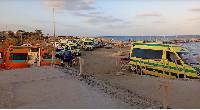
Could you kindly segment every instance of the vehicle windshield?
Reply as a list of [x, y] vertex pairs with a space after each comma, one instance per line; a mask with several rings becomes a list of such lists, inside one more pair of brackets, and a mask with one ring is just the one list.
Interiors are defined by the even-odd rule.
[[93, 43], [91, 42], [84, 42], [84, 45], [93, 45]]
[[[195, 58], [188, 52], [177, 52], [177, 54], [178, 54], [180, 58]], [[196, 60], [198, 59], [191, 59], [187, 60], [181, 60], [185, 63], [188, 64], [188, 63], [192, 64], [196, 64], [200, 63]]]
[[63, 55], [64, 53], [64, 55], [68, 55], [70, 51], [64, 51]]
[[51, 55], [48, 53], [42, 53], [43, 60], [44, 59], [52, 59], [52, 55]]
[[59, 52], [63, 50], [64, 49], [56, 49], [56, 52]]
[[61, 46], [65, 46], [67, 44], [65, 43], [61, 43]]
[[0, 59], [3, 59], [3, 52], [0, 52]]
[[72, 45], [71, 50], [78, 49], [79, 49], [78, 46], [73, 46]]

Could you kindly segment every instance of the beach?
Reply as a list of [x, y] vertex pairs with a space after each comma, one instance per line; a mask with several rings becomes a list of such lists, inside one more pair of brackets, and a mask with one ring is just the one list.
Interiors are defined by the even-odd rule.
[[[162, 90], [157, 88], [157, 80], [171, 81], [173, 86], [171, 91], [167, 91], [168, 93], [169, 99], [169, 106], [172, 108], [183, 108], [187, 109], [191, 108], [195, 109], [200, 107], [198, 103], [198, 99], [200, 98], [198, 91], [200, 91], [199, 84], [200, 82], [192, 81], [183, 81], [170, 79], [166, 79], [152, 76], [144, 77], [139, 76], [135, 76], [132, 72], [124, 71], [124, 75], [118, 76], [117, 77], [116, 72], [120, 72], [116, 70], [116, 60], [120, 58], [127, 58], [128, 56], [128, 50], [130, 50], [130, 46], [129, 48], [122, 48], [122, 51], [127, 51], [127, 55], [126, 53], [125, 56], [121, 56], [115, 55], [118, 50], [119, 52], [119, 48], [112, 49], [108, 49], [102, 48], [89, 52], [87, 52], [85, 56], [83, 54], [82, 58], [84, 59], [85, 65], [83, 65], [83, 68], [84, 72], [100, 77], [107, 79], [114, 85], [126, 88], [132, 92], [139, 94], [145, 97], [145, 98], [162, 102]], [[198, 48], [198, 43], [183, 43], [182, 45], [183, 47], [187, 47], [190, 52], [194, 50], [190, 48]], [[195, 54], [199, 55], [197, 50], [192, 53]], [[190, 47], [192, 44], [196, 46], [197, 47]], [[191, 103], [187, 101], [191, 101], [192, 99], [192, 103]]]
[[164, 0], [142, 0], [109, 0], [26, 0], [11, 0], [0, 0], [0, 8], [1, 6], [0, 19], [0, 109], [200, 109], [200, 30], [200, 5], [200, 0]]
[[[167, 94], [168, 104], [169, 108], [178, 109], [182, 108], [187, 109], [197, 109], [200, 107], [198, 101], [200, 97], [199, 92], [200, 90], [199, 81], [186, 81], [170, 79], [166, 79], [152, 76], [136, 76], [131, 72], [127, 71], [123, 71], [123, 74], [119, 75], [115, 75], [118, 71], [116, 67], [116, 60], [123, 58], [127, 58], [130, 51], [130, 47], [123, 47], [121, 57], [118, 51], [121, 50], [117, 47], [109, 49], [103, 48], [96, 48], [92, 51], [86, 51], [82, 50], [82, 54], [81, 58], [84, 60], [83, 69], [84, 76], [81, 80], [78, 76], [80, 67], [79, 65], [73, 66], [71, 68], [58, 66], [46, 66], [27, 68], [16, 69], [6, 70], [0, 71], [0, 90], [1, 88], [0, 97], [1, 95], [0, 101], [1, 103], [0, 108], [19, 108], [23, 109], [34, 108], [45, 108], [82, 109], [95, 109], [100, 108], [113, 109], [122, 108], [120, 109], [129, 108], [147, 108], [162, 108], [162, 89], [157, 88], [157, 80], [163, 80], [172, 82], [172, 91], [167, 90]], [[194, 50], [189, 48], [191, 44], [192, 45], [198, 46], [198, 43], [187, 43], [181, 44], [188, 48], [189, 52], [190, 51]], [[199, 54], [194, 51], [194, 54]]]

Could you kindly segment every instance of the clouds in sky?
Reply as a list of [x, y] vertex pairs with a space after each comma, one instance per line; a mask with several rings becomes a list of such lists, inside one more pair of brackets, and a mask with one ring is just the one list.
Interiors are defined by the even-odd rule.
[[118, 22], [125, 21], [123, 19], [113, 18], [114, 17], [110, 15], [106, 15], [104, 16], [99, 16], [89, 17], [82, 20], [80, 21], [87, 23], [93, 24], [104, 23], [109, 23]]
[[191, 8], [188, 8], [188, 10], [193, 11], [200, 11], [200, 7], [195, 7]]
[[68, 10], [72, 11], [87, 10], [92, 10], [96, 8], [94, 7], [89, 6], [95, 2], [95, 0], [50, 0], [48, 1], [43, 1], [42, 4], [46, 6], [46, 9], [51, 10], [54, 8], [57, 10]]
[[79, 28], [79, 26], [77, 25], [65, 24], [60, 24], [60, 26], [64, 26], [72, 28]]
[[108, 24], [101, 27], [105, 29], [110, 29], [123, 28], [128, 28], [132, 26], [128, 25], [122, 25], [112, 24]]
[[57, 10], [55, 10], [55, 14], [61, 14], [59, 15], [63, 14], [63, 11]]
[[132, 22], [124, 22], [124, 24], [130, 24]]
[[[168, 27], [173, 27], [175, 23], [179, 23], [181, 28], [182, 24], [179, 22], [186, 22], [190, 25], [194, 24], [200, 21], [200, 16], [195, 14], [200, 12], [200, 6], [194, 6], [200, 2], [193, 3], [191, 2], [192, 5], [184, 5], [169, 1], [168, 3], [172, 4], [168, 8], [169, 4], [165, 5], [161, 2], [153, 1], [151, 3], [143, 1], [142, 3], [133, 1], [131, 5], [134, 7], [127, 6], [131, 3], [120, 0], [121, 4], [127, 4], [122, 7], [119, 7], [120, 3], [118, 2], [112, 2], [112, 0], [108, 1], [98, 0], [47, 0], [42, 2], [44, 6], [43, 9], [51, 10], [55, 7], [55, 14], [60, 14], [58, 20], [57, 25], [61, 26], [61, 29], [65, 29], [69, 30], [69, 27], [76, 30], [76, 31], [84, 34], [85, 30], [83, 33], [80, 29], [84, 27], [88, 27], [88, 31], [90, 29], [101, 30], [102, 32], [108, 29], [111, 29], [108, 31], [118, 32], [114, 29], [127, 29], [123, 32], [131, 32], [135, 30], [142, 29], [147, 32], [148, 32], [147, 28], [152, 28], [155, 24], [159, 30], [161, 26], [163, 31], [164, 29], [166, 33], [172, 31], [168, 31]], [[31, 22], [40, 23], [52, 23], [52, 21], [34, 20]], [[70, 17], [68, 20], [71, 22], [66, 23], [65, 17]], [[173, 3], [177, 5], [176, 8], [173, 7]], [[149, 6], [144, 8], [140, 6]], [[163, 8], [160, 7], [163, 5]], [[138, 33], [140, 32], [135, 32]], [[98, 33], [93, 33], [96, 34]]]
[[200, 16], [198, 17], [187, 18], [186, 20], [190, 21], [193, 20], [200, 20]]
[[154, 21], [151, 23], [166, 23], [163, 21]]
[[4, 23], [6, 24], [2, 24], [1, 27], [2, 28], [6, 28], [4, 27], [8, 28], [7, 27], [10, 29], [18, 30], [23, 29], [21, 30], [26, 29], [35, 29], [32, 27], [30, 27], [26, 25], [18, 24]]
[[95, 11], [93, 11], [88, 14], [102, 14], [104, 12]]
[[41, 20], [35, 19], [37, 20], [32, 20], [32, 22], [41, 23], [51, 23], [53, 21], [47, 21]]
[[93, 11], [88, 14], [83, 14], [79, 12], [73, 12], [72, 14], [76, 16], [82, 16], [87, 18], [82, 19], [81, 22], [86, 23], [92, 24], [95, 25], [101, 23], [109, 23], [118, 22], [125, 21], [123, 19], [115, 18], [111, 15], [104, 15], [90, 14], [93, 13], [100, 13], [97, 11]]
[[[111, 15], [103, 15], [102, 16], [103, 12], [97, 11], [95, 7], [89, 6], [95, 3], [95, 0], [48, 0], [50, 1], [45, 1], [41, 3], [46, 6], [46, 9], [51, 10], [53, 9], [51, 8], [55, 8], [55, 13], [60, 14], [62, 14], [62, 10], [66, 10], [73, 11], [72, 14], [72, 15], [77, 16], [79, 16], [86, 17], [80, 21], [83, 23], [87, 23], [95, 25], [97, 24], [112, 23], [117, 22], [121, 22], [125, 19], [115, 18]], [[90, 11], [88, 14], [86, 14], [80, 13], [80, 10], [83, 10]], [[120, 26], [116, 26], [114, 27], [118, 27]], [[90, 10], [92, 10], [91, 12]]]
[[96, 17], [93, 15], [83, 14], [77, 11], [75, 12], [73, 12], [72, 15], [77, 16], [92, 17]]
[[146, 13], [140, 13], [135, 15], [137, 19], [138, 18], [144, 18], [150, 16], [152, 16], [159, 17], [163, 15], [157, 12], [150, 12], [152, 13], [148, 12], [144, 12]]

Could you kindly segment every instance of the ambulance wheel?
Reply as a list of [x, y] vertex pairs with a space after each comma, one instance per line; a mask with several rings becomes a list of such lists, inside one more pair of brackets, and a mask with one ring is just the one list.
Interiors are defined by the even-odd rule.
[[134, 71], [130, 66], [130, 72], [133, 72]]
[[[179, 74], [179, 78], [184, 78], [184, 74]], [[186, 77], [187, 77], [187, 76], [186, 75]]]

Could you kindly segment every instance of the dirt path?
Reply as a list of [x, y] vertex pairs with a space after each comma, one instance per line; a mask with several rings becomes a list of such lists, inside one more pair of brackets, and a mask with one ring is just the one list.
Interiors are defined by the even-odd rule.
[[30, 109], [39, 109], [37, 108], [44, 109], [60, 109], [58, 108], [67, 109], [103, 109], [122, 108], [120, 109], [127, 108], [132, 108], [129, 105], [121, 101], [112, 98], [108, 95], [88, 86], [84, 83], [76, 79], [57, 69], [55, 69], [49, 66], [44, 67], [39, 67], [29, 68], [10, 70], [1, 71], [0, 74], [1, 75], [0, 80], [0, 108], [7, 108]]
[[[128, 57], [128, 53], [125, 54], [125, 56], [120, 56], [112, 55], [118, 52], [119, 50], [119, 48], [110, 49], [100, 48], [96, 48], [95, 50], [91, 51], [82, 51], [82, 55], [81, 58], [84, 59], [83, 71], [87, 73], [88, 73], [99, 76], [112, 74], [116, 72], [116, 60], [122, 57], [128, 58], [126, 57]], [[122, 48], [122, 52], [123, 51], [130, 49], [131, 48]], [[76, 66], [72, 68], [79, 69], [79, 66]]]

